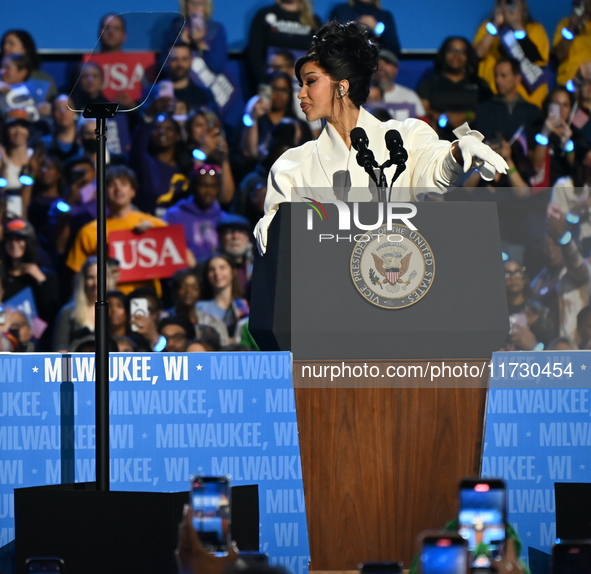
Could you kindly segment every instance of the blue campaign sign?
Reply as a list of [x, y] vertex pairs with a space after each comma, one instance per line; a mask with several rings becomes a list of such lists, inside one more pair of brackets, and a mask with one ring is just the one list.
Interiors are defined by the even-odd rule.
[[30, 320], [37, 315], [37, 311], [32, 290], [30, 287], [27, 287], [20, 291], [11, 298], [4, 302], [5, 307], [13, 308], [25, 313]]
[[491, 373], [487, 412], [482, 477], [504, 478], [508, 486], [508, 519], [516, 528], [523, 543], [525, 556], [529, 546], [549, 553], [556, 537], [554, 482], [591, 482], [591, 461], [589, 457], [591, 442], [591, 393], [589, 389], [589, 374], [591, 370], [591, 352], [548, 352], [494, 353], [490, 368]]
[[[228, 475], [232, 484], [259, 484], [261, 550], [269, 554], [272, 563], [282, 564], [297, 574], [305, 574], [309, 554], [290, 353], [259, 353], [119, 354], [110, 355], [110, 384], [111, 490], [169, 492], [186, 491], [189, 501], [189, 482], [192, 475]], [[60, 400], [74, 412], [74, 473], [77, 482], [93, 481], [95, 477], [95, 426], [94, 355], [23, 354], [0, 356], [0, 550], [14, 539], [14, 488], [61, 483], [60, 424]], [[64, 393], [64, 381], [71, 381], [72, 394]]]

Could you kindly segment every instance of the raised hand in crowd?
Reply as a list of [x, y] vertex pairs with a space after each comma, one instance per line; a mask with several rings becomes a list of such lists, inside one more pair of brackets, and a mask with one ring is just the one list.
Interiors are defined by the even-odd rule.
[[151, 221], [147, 220], [139, 223], [133, 229], [134, 233], [140, 234], [144, 233], [150, 229], [154, 228], [154, 224]]
[[567, 142], [571, 139], [572, 135], [572, 130], [567, 122], [560, 117], [552, 117], [548, 116], [546, 119], [544, 124], [549, 133], [553, 133], [557, 135], [561, 140], [563, 144]]
[[183, 511], [183, 517], [178, 530], [178, 544], [175, 552], [177, 560], [178, 570], [178, 574], [222, 574], [231, 566], [236, 563], [239, 557], [236, 547], [233, 545], [226, 556], [218, 557], [208, 553], [201, 543], [191, 522], [191, 514], [189, 510], [189, 506], [185, 505]]
[[493, 23], [498, 30], [505, 22], [505, 0], [496, 3], [494, 8], [494, 12]]
[[516, 553], [515, 542], [512, 538], [508, 538], [505, 544], [504, 551], [502, 555], [493, 562], [493, 570], [498, 574], [524, 574], [524, 569], [522, 564]]
[[158, 318], [153, 316], [153, 313], [149, 312], [147, 316], [143, 315], [137, 314], [131, 316], [130, 323], [134, 332], [144, 337], [152, 349], [154, 348], [158, 342], [160, 336], [157, 327]]
[[572, 2], [572, 10], [569, 16], [568, 25], [568, 29], [574, 33], [578, 33], [582, 27], [589, 18], [588, 12], [584, 8], [584, 2], [581, 1], [577, 2]]
[[530, 317], [526, 311], [520, 315], [523, 317], [523, 321], [511, 321], [511, 328], [509, 337], [511, 342], [510, 347], [504, 350], [533, 350], [538, 343], [536, 337], [531, 330], [529, 321], [531, 316], [532, 320], [538, 319], [530, 311]]
[[256, 100], [250, 112], [250, 115], [253, 121], [255, 121], [271, 111], [271, 103], [270, 99], [263, 97], [259, 95]]
[[190, 19], [189, 26], [183, 29], [183, 33], [189, 36], [188, 43], [193, 44], [198, 47], [203, 48], [203, 44], [205, 40], [206, 32], [206, 25], [204, 15], [202, 12], [196, 12], [190, 15]]
[[504, 10], [503, 15], [504, 21], [508, 26], [514, 30], [523, 30], [525, 26], [523, 6], [521, 2], [515, 2], [510, 4], [505, 2], [504, 6]]
[[549, 236], [556, 240], [560, 240], [568, 230], [568, 224], [564, 215], [556, 204], [549, 204], [547, 212], [547, 228]]

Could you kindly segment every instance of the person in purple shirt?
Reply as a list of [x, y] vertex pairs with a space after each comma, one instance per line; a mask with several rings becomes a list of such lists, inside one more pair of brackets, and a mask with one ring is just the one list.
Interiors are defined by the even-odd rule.
[[[140, 191], [134, 202], [141, 211], [152, 214], [156, 213], [156, 206], [159, 197], [168, 193], [178, 180], [186, 181], [185, 175], [191, 168], [192, 160], [189, 152], [183, 143], [180, 127], [169, 113], [161, 113], [155, 117], [146, 116], [147, 120], [139, 124], [134, 132], [133, 141], [130, 157], [130, 165], [134, 170], [138, 177]], [[153, 109], [157, 111], [165, 98], [157, 98], [154, 102]]]
[[218, 201], [221, 185], [221, 167], [211, 164], [205, 164], [195, 167], [189, 181], [189, 187], [190, 197], [180, 201], [166, 211], [163, 219], [170, 224], [182, 224], [184, 227], [187, 246], [193, 253], [198, 263], [212, 256], [218, 247], [218, 236], [216, 227], [222, 216], [223, 212]]

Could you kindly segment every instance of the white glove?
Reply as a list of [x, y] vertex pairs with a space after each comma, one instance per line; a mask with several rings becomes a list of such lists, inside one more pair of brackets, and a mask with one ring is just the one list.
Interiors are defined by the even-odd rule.
[[458, 145], [464, 161], [464, 173], [472, 169], [476, 169], [484, 180], [489, 181], [493, 179], [496, 172], [503, 173], [507, 173], [509, 168], [506, 162], [499, 154], [495, 152], [487, 145], [481, 142], [485, 137], [479, 132], [475, 130], [470, 130], [468, 124], [466, 123], [454, 130], [454, 134], [458, 137]]
[[255, 227], [254, 232], [254, 236], [258, 250], [260, 255], [264, 255], [266, 251], [268, 234], [268, 229], [273, 218], [275, 214], [276, 209], [269, 214], [263, 216], [258, 222]]

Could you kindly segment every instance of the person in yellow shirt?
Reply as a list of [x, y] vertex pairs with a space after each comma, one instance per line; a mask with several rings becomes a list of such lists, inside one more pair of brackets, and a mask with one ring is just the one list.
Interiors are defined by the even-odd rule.
[[554, 33], [553, 44], [553, 52], [559, 63], [557, 74], [557, 84], [564, 85], [575, 77], [577, 71], [582, 64], [591, 60], [591, 0], [581, 0], [574, 3], [572, 13], [559, 22]]
[[[137, 191], [137, 180], [134, 172], [125, 165], [109, 166], [106, 171], [106, 191], [107, 215], [106, 224], [107, 240], [110, 232], [124, 230], [133, 230], [140, 233], [154, 227], [165, 227], [167, 223], [156, 217], [136, 210], [132, 203]], [[91, 255], [95, 255], [97, 251], [97, 221], [95, 220], [81, 228], [68, 254], [66, 265], [76, 273], [80, 270], [85, 260]], [[140, 286], [153, 286], [159, 295], [161, 292], [159, 280], [142, 282], [121, 283], [117, 286], [125, 295]]]
[[473, 42], [474, 47], [480, 60], [478, 74], [487, 81], [491, 89], [496, 93], [494, 78], [495, 63], [501, 58], [512, 57], [519, 60], [523, 79], [522, 84], [519, 88], [519, 94], [528, 102], [541, 107], [548, 94], [548, 80], [545, 68], [549, 62], [550, 48], [549, 38], [543, 26], [533, 20], [529, 14], [526, 0], [496, 0], [493, 17], [480, 25]]

